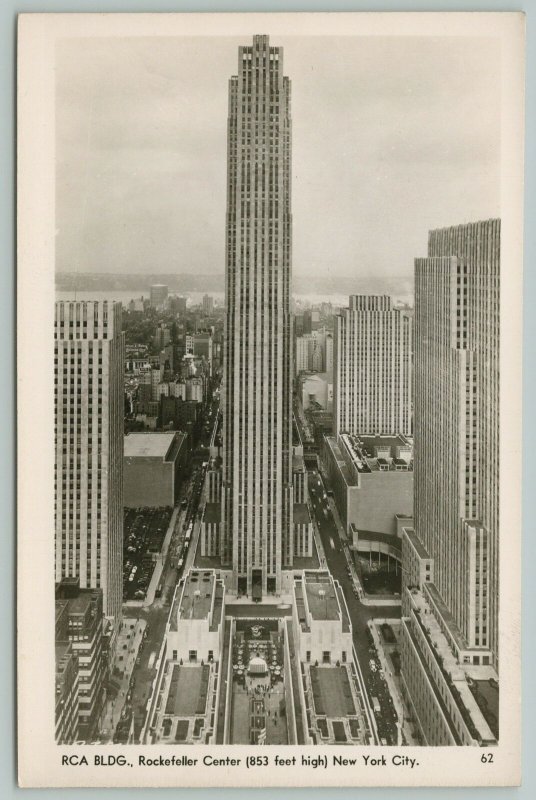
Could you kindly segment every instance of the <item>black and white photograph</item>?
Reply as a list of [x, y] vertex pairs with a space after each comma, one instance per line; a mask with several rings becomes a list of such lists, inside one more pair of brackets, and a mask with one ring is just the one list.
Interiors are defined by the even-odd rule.
[[521, 356], [523, 17], [517, 14], [355, 14], [128, 15], [22, 15], [19, 25], [19, 748], [19, 781], [26, 786], [419, 785], [513, 785], [519, 781], [520, 360]]

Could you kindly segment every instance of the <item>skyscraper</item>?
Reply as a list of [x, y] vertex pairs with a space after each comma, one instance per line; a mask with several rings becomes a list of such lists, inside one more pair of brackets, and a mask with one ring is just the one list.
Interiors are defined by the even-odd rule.
[[415, 260], [416, 351], [415, 359], [415, 533], [434, 560], [435, 584], [469, 646], [491, 651], [493, 664], [498, 660], [498, 518], [499, 476], [499, 291], [500, 220], [491, 220], [430, 232], [428, 258]]
[[391, 298], [387, 296], [355, 295], [349, 298], [349, 309], [343, 309], [335, 319], [333, 355], [334, 411], [334, 431], [337, 438], [341, 433], [364, 434], [397, 434], [412, 435], [412, 371], [413, 319], [409, 312], [393, 308]]
[[118, 624], [121, 615], [122, 597], [123, 497], [123, 402], [124, 335], [121, 331], [121, 304], [112, 302], [77, 302], [57, 301], [55, 308], [55, 525], [56, 529], [55, 560], [56, 582], [65, 577], [79, 578], [81, 588], [102, 588], [104, 614]]
[[165, 305], [167, 300], [168, 294], [168, 286], [163, 284], [155, 284], [150, 287], [150, 302], [151, 306], [158, 309], [162, 309]]
[[269, 45], [268, 36], [254, 36], [253, 45], [239, 47], [238, 72], [229, 82], [227, 219], [226, 224], [226, 302], [223, 407], [224, 431], [222, 531], [222, 562], [232, 564], [234, 588], [255, 596], [280, 589], [282, 567], [293, 564], [291, 382], [292, 375], [290, 293], [291, 267], [291, 148], [290, 81], [283, 73], [283, 50]]
[[491, 220], [430, 232], [427, 258], [415, 260], [415, 422], [414, 527], [404, 529], [402, 536], [403, 583], [402, 600], [401, 684], [409, 707], [425, 742], [432, 745], [485, 744], [496, 742], [499, 732], [498, 671], [499, 375], [500, 220]]
[[204, 316], [209, 316], [213, 313], [214, 305], [214, 301], [212, 295], [204, 294], [202, 301], [202, 307]]

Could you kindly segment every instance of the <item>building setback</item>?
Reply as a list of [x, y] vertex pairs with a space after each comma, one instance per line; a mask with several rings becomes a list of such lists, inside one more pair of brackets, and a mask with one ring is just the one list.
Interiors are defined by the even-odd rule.
[[411, 314], [406, 311], [393, 308], [391, 298], [387, 296], [355, 295], [349, 298], [349, 307], [336, 316], [333, 348], [334, 392], [334, 431], [336, 438], [342, 433], [401, 434], [412, 435], [412, 370], [413, 320]]
[[122, 602], [123, 484], [124, 335], [121, 331], [121, 304], [107, 301], [76, 302], [58, 301], [55, 306], [55, 346], [54, 361], [55, 383], [55, 571], [57, 583], [64, 577], [78, 577], [81, 588], [102, 588], [104, 614], [119, 625]]
[[[484, 743], [498, 736], [497, 676], [498, 672], [498, 622], [499, 376], [500, 220], [490, 220], [429, 233], [428, 257], [415, 260], [415, 507], [414, 528], [405, 530], [402, 541], [403, 575], [403, 617], [402, 676], [405, 689], [428, 744]], [[487, 702], [479, 702], [479, 680], [486, 681]], [[440, 654], [439, 668], [433, 659], [434, 650]]]
[[281, 589], [281, 569], [293, 563], [291, 397], [292, 366], [290, 296], [291, 264], [291, 150], [290, 81], [283, 73], [283, 50], [269, 45], [268, 36], [254, 36], [253, 45], [239, 47], [238, 74], [229, 80], [227, 223], [226, 228], [226, 298], [223, 400], [223, 482], [221, 556], [222, 564], [232, 564], [232, 587], [256, 596]]

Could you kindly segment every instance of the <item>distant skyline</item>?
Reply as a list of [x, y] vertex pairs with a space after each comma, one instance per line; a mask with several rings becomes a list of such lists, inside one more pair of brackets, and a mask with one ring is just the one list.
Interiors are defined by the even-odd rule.
[[[285, 72], [292, 81], [293, 275], [349, 276], [411, 276], [414, 257], [426, 255], [428, 230], [500, 215], [500, 48], [496, 39], [379, 37], [271, 37], [271, 45], [284, 47]], [[56, 265], [58, 270], [103, 273], [224, 273], [228, 75], [237, 73], [237, 48], [251, 37], [214, 37], [64, 40], [57, 45], [56, 151], [57, 169]]]

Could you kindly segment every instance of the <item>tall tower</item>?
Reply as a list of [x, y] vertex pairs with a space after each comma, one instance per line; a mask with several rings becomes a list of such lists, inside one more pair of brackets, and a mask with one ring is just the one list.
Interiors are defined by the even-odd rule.
[[499, 328], [500, 220], [496, 219], [430, 232], [428, 256], [415, 262], [415, 509], [415, 533], [434, 561], [434, 583], [467, 647], [475, 652], [479, 663], [498, 664], [498, 605], [499, 583], [498, 567], [499, 459]]
[[280, 591], [282, 566], [292, 566], [292, 374], [290, 292], [291, 270], [291, 149], [290, 80], [283, 75], [283, 50], [269, 45], [268, 36], [255, 36], [252, 46], [239, 47], [238, 72], [229, 82], [227, 213], [226, 222], [226, 300], [223, 407], [224, 435], [221, 556], [223, 563], [232, 564], [233, 588], [257, 597], [268, 591]]
[[392, 307], [392, 300], [389, 296], [355, 295], [349, 298], [349, 308], [344, 310], [336, 317], [333, 349], [334, 389], [334, 424], [336, 437], [342, 433], [365, 434], [383, 434], [400, 433], [406, 435], [412, 435], [412, 375], [413, 319], [410, 313]]
[[121, 617], [122, 597], [123, 500], [123, 402], [124, 335], [121, 330], [121, 304], [105, 301], [77, 302], [57, 301], [55, 308], [55, 513], [56, 540], [55, 549], [55, 573], [57, 582], [66, 577], [79, 578], [81, 588], [102, 588], [104, 614], [118, 624]]

